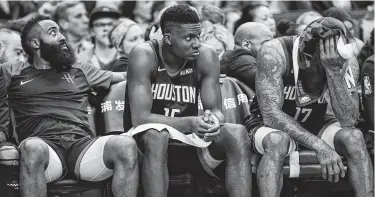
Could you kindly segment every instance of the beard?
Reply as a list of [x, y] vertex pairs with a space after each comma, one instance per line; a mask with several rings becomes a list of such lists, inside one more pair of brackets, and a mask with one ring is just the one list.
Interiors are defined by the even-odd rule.
[[[59, 71], [65, 71], [69, 70], [76, 61], [76, 57], [74, 53], [73, 49], [70, 44], [69, 44], [64, 41], [57, 44], [47, 44], [42, 41], [40, 44], [40, 49], [41, 57], [48, 62], [49, 62], [51, 67], [55, 68]], [[63, 45], [67, 45], [67, 49], [62, 49]]]

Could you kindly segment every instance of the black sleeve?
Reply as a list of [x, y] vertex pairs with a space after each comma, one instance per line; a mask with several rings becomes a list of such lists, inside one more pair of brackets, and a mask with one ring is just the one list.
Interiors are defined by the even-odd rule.
[[89, 84], [90, 88], [94, 89], [95, 90], [102, 89], [106, 90], [109, 89], [112, 80], [112, 76], [113, 76], [111, 71], [105, 71], [91, 65], [90, 64], [81, 62], [78, 65], [84, 74]]
[[365, 114], [366, 121], [373, 127], [374, 123], [374, 63], [371, 61], [366, 61], [362, 68], [361, 75], [361, 80], [362, 92], [363, 102]]

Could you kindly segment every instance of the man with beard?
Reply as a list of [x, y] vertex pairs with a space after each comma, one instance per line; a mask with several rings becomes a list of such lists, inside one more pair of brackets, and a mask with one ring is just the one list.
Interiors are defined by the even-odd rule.
[[[6, 84], [1, 93], [1, 111], [7, 111], [8, 102], [14, 113], [15, 123], [15, 130], [21, 142], [19, 146], [20, 156], [20, 184], [21, 196], [36, 197], [47, 197], [46, 183], [59, 180], [69, 173], [81, 180], [92, 181], [100, 181], [108, 178], [113, 175], [112, 188], [115, 196], [136, 196], [138, 181], [137, 149], [136, 144], [132, 138], [124, 136], [113, 136], [95, 137], [89, 127], [87, 110], [88, 104], [88, 94], [91, 89], [108, 89], [110, 85], [125, 80], [123, 73], [114, 73], [107, 71], [103, 71], [88, 64], [76, 61], [73, 51], [60, 31], [59, 26], [48, 18], [38, 16], [28, 21], [21, 34], [22, 45], [29, 58], [28, 62], [12, 62], [1, 65], [0, 74], [0, 84]], [[9, 134], [10, 130], [2, 129]]]
[[[321, 167], [323, 178], [331, 182], [336, 182], [345, 176], [346, 171], [339, 154], [345, 157], [347, 162], [349, 180], [357, 197], [368, 197], [373, 196], [373, 171], [372, 166], [361, 131], [355, 128], [359, 112], [358, 94], [356, 90], [355, 80], [357, 76], [353, 75], [352, 69], [359, 67], [353, 53], [355, 39], [340, 20], [327, 17], [312, 22], [303, 32], [300, 36], [282, 37], [267, 42], [261, 47], [258, 57], [258, 65], [256, 79], [256, 88], [257, 98], [253, 102], [251, 111], [253, 116], [245, 123], [252, 138], [253, 150], [263, 155], [258, 168], [257, 177], [261, 197], [275, 197], [280, 195], [283, 177], [282, 169], [284, 158], [294, 151], [297, 143], [315, 151]], [[326, 114], [327, 108], [327, 102], [323, 95], [329, 93], [330, 104], [333, 110], [333, 114]], [[299, 177], [297, 172], [291, 176]]]
[[261, 46], [264, 42], [272, 39], [273, 35], [272, 31], [265, 25], [261, 23], [253, 22], [247, 22], [249, 23], [242, 24], [237, 30], [234, 36], [235, 44], [235, 49], [225, 52], [222, 58], [220, 63], [221, 69], [221, 73], [225, 74], [228, 76], [236, 78], [241, 81], [253, 90], [255, 91], [255, 79], [257, 63], [256, 60], [258, 52]]

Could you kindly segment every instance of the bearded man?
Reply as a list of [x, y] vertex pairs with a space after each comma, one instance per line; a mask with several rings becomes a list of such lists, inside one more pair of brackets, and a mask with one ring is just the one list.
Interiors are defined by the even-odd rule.
[[[21, 196], [36, 197], [47, 197], [46, 183], [52, 182], [62, 179], [68, 172], [78, 179], [89, 181], [102, 181], [113, 175], [112, 189], [115, 196], [136, 196], [138, 181], [137, 147], [135, 142], [132, 138], [124, 136], [113, 136], [95, 137], [89, 126], [88, 117], [88, 95], [91, 90], [102, 89], [108, 89], [111, 84], [125, 80], [124, 74], [101, 70], [86, 63], [78, 62], [71, 47], [66, 41], [65, 37], [60, 32], [60, 27], [53, 21], [40, 15], [28, 21], [24, 28], [21, 37], [22, 47], [29, 57], [28, 62], [9, 62], [0, 66], [0, 84], [2, 84], [0, 91], [0, 112], [7, 114], [11, 107], [15, 118], [15, 130], [21, 142], [19, 146], [20, 156], [20, 184]], [[9, 125], [9, 116], [4, 115], [0, 120], [0, 125]], [[9, 137], [11, 132], [5, 126], [1, 128]]]

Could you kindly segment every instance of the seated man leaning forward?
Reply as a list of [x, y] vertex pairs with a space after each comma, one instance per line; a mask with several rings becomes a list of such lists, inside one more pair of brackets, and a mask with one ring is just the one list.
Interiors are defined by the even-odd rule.
[[[130, 102], [130, 114], [125, 114], [125, 118], [131, 115], [131, 122], [135, 128], [127, 132], [132, 135], [137, 134], [138, 144], [144, 152], [141, 177], [145, 191], [145, 196], [162, 197], [166, 196], [169, 182], [168, 173], [172, 166], [167, 167], [168, 148], [171, 152], [172, 146], [168, 146], [169, 138], [175, 139], [191, 145], [196, 160], [192, 161], [180, 153], [180, 160], [184, 161], [188, 167], [195, 166], [194, 170], [204, 168], [208, 174], [215, 176], [211, 171], [226, 159], [226, 187], [230, 196], [244, 197], [250, 196], [251, 186], [251, 173], [248, 146], [248, 136], [245, 128], [241, 125], [225, 124], [220, 128], [224, 119], [221, 109], [221, 96], [219, 84], [219, 62], [216, 52], [207, 45], [201, 45], [199, 38], [201, 31], [198, 14], [187, 5], [176, 5], [167, 9], [163, 14], [160, 21], [163, 36], [163, 40], [154, 40], [135, 46], [130, 55], [128, 71], [128, 98]], [[207, 113], [205, 118], [198, 116], [198, 95], [199, 89], [204, 109], [212, 111]], [[197, 160], [199, 165], [193, 165]], [[200, 147], [195, 149], [193, 146]]]
[[21, 40], [24, 51], [30, 56], [28, 62], [8, 62], [0, 66], [0, 84], [6, 84], [1, 95], [8, 95], [8, 99], [1, 100], [1, 106], [7, 107], [7, 102], [13, 110], [16, 122], [16, 132], [21, 142], [19, 146], [20, 154], [20, 188], [22, 196], [35, 197], [47, 197], [46, 184], [63, 178], [68, 172], [74, 174], [79, 179], [89, 181], [100, 181], [108, 178], [113, 175], [112, 187], [115, 196], [136, 196], [138, 181], [138, 168], [136, 143], [132, 138], [124, 136], [113, 136], [95, 137], [89, 127], [87, 110], [88, 104], [88, 94], [91, 89], [103, 88], [108, 89], [110, 85], [125, 80], [123, 73], [114, 73], [107, 71], [103, 71], [88, 64], [76, 61], [73, 50], [61, 33], [58, 24], [47, 18], [38, 16], [28, 21], [21, 34]]
[[[356, 91], [355, 80], [358, 68], [358, 64], [353, 54], [353, 47], [354, 37], [346, 29], [343, 23], [335, 19], [327, 17], [319, 19], [309, 25], [300, 36], [282, 37], [266, 42], [261, 49], [258, 58], [258, 66], [256, 78], [256, 84], [257, 100], [252, 108], [259, 103], [260, 111], [254, 113], [254, 118], [262, 118], [264, 124], [257, 125], [251, 129], [254, 150], [264, 155], [258, 167], [257, 178], [261, 196], [274, 197], [279, 196], [282, 185], [283, 176], [282, 171], [283, 161], [285, 157], [295, 150], [295, 142], [315, 151], [321, 167], [323, 178], [335, 183], [346, 174], [343, 163], [339, 154], [344, 156], [347, 161], [349, 180], [357, 197], [373, 196], [373, 173], [371, 163], [361, 131], [354, 127], [359, 114], [358, 103], [358, 95]], [[323, 95], [325, 92], [329, 93], [329, 98], [334, 114], [329, 120], [326, 119], [327, 103]]]

